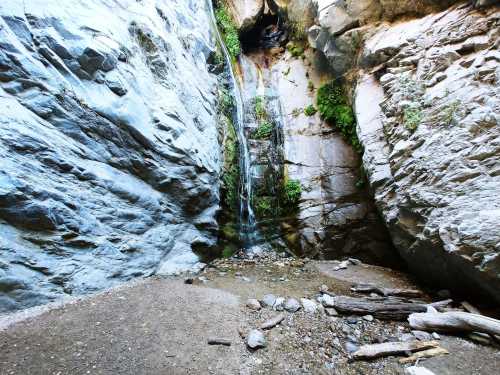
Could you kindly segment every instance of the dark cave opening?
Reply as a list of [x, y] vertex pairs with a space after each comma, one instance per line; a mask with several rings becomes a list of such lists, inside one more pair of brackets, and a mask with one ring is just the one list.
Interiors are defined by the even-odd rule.
[[240, 39], [244, 54], [259, 49], [268, 49], [276, 47], [283, 47], [288, 42], [288, 34], [284, 20], [277, 15], [269, 14], [264, 14], [256, 23], [254, 27], [240, 35]]

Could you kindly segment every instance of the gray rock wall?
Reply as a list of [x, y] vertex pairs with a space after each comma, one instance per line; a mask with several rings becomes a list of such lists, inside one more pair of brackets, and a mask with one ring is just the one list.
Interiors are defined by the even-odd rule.
[[[500, 8], [480, 2], [460, 3], [445, 11], [419, 18], [411, 11], [394, 23], [355, 22], [344, 27], [339, 26], [340, 17], [328, 17], [319, 11], [319, 24], [309, 29], [309, 38], [312, 45], [325, 54], [336, 73], [344, 76], [355, 86], [354, 99], [358, 121], [358, 134], [365, 148], [363, 159], [378, 208], [383, 215], [396, 247], [415, 273], [435, 287], [445, 287], [478, 295], [488, 295], [500, 301], [499, 255], [500, 233], [500, 202], [497, 198], [500, 191], [499, 100], [500, 59], [498, 53]], [[328, 12], [343, 12], [348, 10], [346, 3]], [[406, 2], [398, 3], [403, 9]]]
[[215, 78], [208, 73], [206, 60], [214, 49], [205, 2], [201, 0], [139, 1], [57, 0], [2, 0], [0, 7], [0, 312], [41, 304], [63, 295], [94, 291], [134, 277], [171, 272], [197, 266], [198, 258], [192, 251], [213, 244], [217, 225], [214, 218], [218, 205], [219, 148], [215, 118]]

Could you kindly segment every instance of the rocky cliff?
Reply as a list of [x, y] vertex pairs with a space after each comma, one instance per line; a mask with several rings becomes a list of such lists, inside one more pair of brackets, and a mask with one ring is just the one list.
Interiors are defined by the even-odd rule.
[[31, 1], [3, 0], [0, 5], [0, 237], [0, 312], [43, 303], [65, 294], [78, 294], [100, 289], [131, 278], [192, 267], [199, 261], [193, 250], [214, 244], [215, 216], [218, 205], [219, 148], [215, 118], [215, 78], [208, 73], [207, 62], [214, 48], [205, 1], [105, 0]]
[[[451, 1], [392, 2], [386, 1], [292, 1], [282, 6], [293, 17], [295, 7], [311, 6], [316, 12], [315, 24], [308, 29], [309, 43], [326, 57], [335, 74], [353, 88], [352, 95], [358, 121], [358, 135], [364, 147], [363, 161], [377, 205], [391, 233], [394, 244], [411, 269], [424, 280], [435, 286], [488, 295], [500, 301], [499, 255], [500, 233], [499, 177], [500, 159], [500, 107], [498, 85], [500, 74], [498, 49], [500, 12], [496, 1], [477, 1], [470, 3]], [[298, 17], [293, 20], [307, 24], [307, 19]]]

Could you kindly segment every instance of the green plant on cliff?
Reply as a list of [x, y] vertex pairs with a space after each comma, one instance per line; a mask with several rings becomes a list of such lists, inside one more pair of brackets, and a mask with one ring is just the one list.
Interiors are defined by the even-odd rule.
[[223, 4], [220, 4], [215, 13], [216, 19], [220, 30], [221, 30], [223, 38], [229, 53], [233, 60], [239, 56], [241, 52], [241, 46], [238, 34], [238, 31], [233, 20], [225, 8]]
[[269, 217], [273, 215], [273, 210], [272, 199], [271, 197], [267, 197], [263, 196], [265, 197], [259, 197], [255, 198], [255, 205], [256, 213], [259, 218]]
[[268, 139], [271, 137], [274, 127], [273, 123], [266, 121], [260, 124], [257, 129], [253, 132], [252, 137], [255, 139]]
[[262, 96], [258, 96], [253, 100], [255, 100], [254, 105], [255, 115], [257, 119], [263, 119], [267, 118], [267, 113], [265, 103], [265, 98]]
[[317, 113], [317, 109], [312, 105], [308, 105], [304, 110], [304, 114], [309, 117], [315, 115]]
[[422, 121], [423, 117], [422, 111], [419, 105], [415, 104], [414, 104], [404, 109], [403, 117], [403, 121], [404, 125], [410, 132], [414, 132], [418, 127]]
[[335, 81], [332, 81], [323, 85], [318, 89], [317, 98], [317, 108], [323, 120], [337, 128], [345, 138], [354, 148], [358, 152], [362, 152], [362, 147], [357, 136], [355, 119], [353, 110], [349, 104], [343, 89], [339, 83]]
[[286, 180], [283, 189], [283, 199], [287, 206], [292, 207], [297, 205], [300, 199], [302, 192], [302, 186], [298, 180]]

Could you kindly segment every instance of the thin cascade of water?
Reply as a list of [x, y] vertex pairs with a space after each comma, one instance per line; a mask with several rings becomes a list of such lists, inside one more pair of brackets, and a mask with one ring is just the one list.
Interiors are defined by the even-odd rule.
[[239, 162], [240, 172], [239, 195], [239, 202], [240, 238], [245, 247], [251, 247], [255, 239], [255, 216], [252, 207], [252, 189], [251, 166], [250, 154], [247, 140], [244, 129], [244, 111], [242, 95], [240, 86], [236, 78], [230, 56], [217, 25], [213, 5], [211, 0], [207, 0], [214, 29], [216, 32], [217, 40], [221, 47], [228, 69], [231, 87], [233, 92], [233, 97], [235, 101], [235, 108], [233, 118], [239, 144]]

